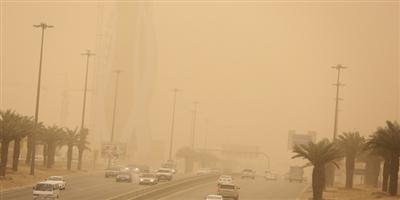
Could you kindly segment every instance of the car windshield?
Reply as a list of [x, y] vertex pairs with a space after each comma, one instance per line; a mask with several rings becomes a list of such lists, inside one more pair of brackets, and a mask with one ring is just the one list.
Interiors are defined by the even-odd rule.
[[247, 169], [243, 170], [243, 172], [252, 172], [252, 170], [250, 169]]
[[158, 170], [158, 172], [166, 173], [170, 173], [170, 171], [168, 170]]
[[62, 177], [58, 177], [52, 176], [53, 177], [49, 177], [48, 180], [57, 181], [61, 181], [64, 179]]
[[233, 185], [220, 185], [220, 188], [223, 189], [227, 189], [231, 190], [235, 189], [235, 186]]
[[51, 191], [53, 190], [53, 186], [50, 184], [37, 184], [35, 188], [35, 190], [42, 191]]

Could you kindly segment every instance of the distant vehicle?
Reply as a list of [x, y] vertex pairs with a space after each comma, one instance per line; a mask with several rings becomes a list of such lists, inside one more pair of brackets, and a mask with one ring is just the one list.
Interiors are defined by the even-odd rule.
[[151, 170], [150, 169], [147, 165], [135, 164], [131, 164], [127, 165], [127, 167], [131, 172], [138, 173], [147, 173]]
[[235, 199], [233, 200], [238, 200], [239, 198], [239, 187], [231, 183], [232, 184], [222, 184], [218, 185], [218, 195], [221, 195], [224, 199], [226, 198]]
[[105, 169], [105, 176], [106, 178], [111, 177], [115, 177], [120, 173], [121, 169], [120, 167], [113, 167]]
[[291, 166], [289, 170], [288, 177], [289, 182], [295, 182], [293, 181], [299, 182], [303, 182], [304, 180], [303, 176], [304, 172], [302, 167], [298, 166]]
[[159, 180], [168, 180], [168, 181], [172, 180], [173, 176], [174, 172], [173, 174], [173, 169], [167, 168], [159, 168], [156, 173], [157, 176]]
[[221, 174], [222, 172], [222, 170], [218, 168], [212, 168], [210, 169], [211, 173], [216, 174]]
[[201, 168], [199, 169], [198, 169], [196, 173], [197, 175], [201, 175], [210, 174], [211, 173], [211, 169], [207, 168]]
[[59, 185], [60, 190], [65, 190], [66, 188], [66, 182], [63, 176], [51, 176], [46, 179], [49, 181], [57, 182]]
[[223, 200], [223, 196], [219, 195], [207, 195], [205, 199], [206, 200]]
[[218, 182], [217, 180], [218, 185], [225, 184], [232, 184], [233, 182], [233, 178], [231, 176], [227, 175], [221, 175], [218, 180]]
[[166, 163], [162, 164], [162, 168], [167, 168], [172, 169], [172, 170], [174, 174], [177, 173], [176, 165], [172, 160], [168, 160]]
[[132, 181], [132, 174], [128, 171], [123, 171], [125, 172], [120, 172], [116, 177], [116, 182], [127, 182], [131, 183]]
[[33, 200], [45, 197], [49, 199], [59, 199], [60, 195], [60, 190], [59, 185], [57, 182], [51, 181], [44, 181], [36, 184], [33, 188]]
[[241, 177], [242, 179], [246, 178], [255, 179], [255, 171], [251, 169], [244, 169], [242, 172]]
[[265, 172], [264, 176], [265, 180], [271, 180], [275, 181], [278, 180], [278, 175], [269, 171], [265, 171]]
[[139, 176], [139, 184], [142, 185], [147, 184], [151, 184], [153, 185], [158, 183], [158, 178], [156, 174], [148, 173], [144, 173]]

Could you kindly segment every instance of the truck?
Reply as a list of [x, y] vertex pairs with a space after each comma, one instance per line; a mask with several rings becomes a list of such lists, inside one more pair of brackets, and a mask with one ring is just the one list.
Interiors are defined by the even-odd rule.
[[290, 166], [288, 177], [289, 182], [300, 182], [300, 183], [304, 181], [304, 177], [303, 176], [304, 172], [303, 167], [297, 166]]

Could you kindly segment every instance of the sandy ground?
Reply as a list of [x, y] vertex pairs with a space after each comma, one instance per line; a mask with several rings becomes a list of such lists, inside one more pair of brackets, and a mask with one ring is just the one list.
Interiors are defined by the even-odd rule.
[[[324, 199], [331, 200], [375, 200], [379, 199], [384, 200], [400, 200], [400, 196], [394, 197], [389, 196], [385, 193], [380, 192], [380, 188], [375, 188], [362, 185], [355, 185], [353, 189], [346, 189], [342, 186], [338, 186], [333, 188], [328, 188], [324, 193]], [[301, 200], [307, 200], [312, 199], [312, 191], [311, 186], [310, 186], [301, 197]]]
[[36, 168], [34, 176], [29, 175], [30, 169], [27, 165], [21, 164], [17, 172], [12, 171], [11, 169], [7, 169], [6, 177], [0, 177], [0, 191], [3, 191], [15, 188], [29, 186], [33, 186], [37, 182], [45, 179], [50, 176], [55, 175], [62, 175], [69, 179], [67, 177], [84, 175], [90, 173], [95, 173], [100, 171], [96, 170], [90, 171], [86, 170], [78, 171], [74, 165], [71, 171], [66, 170], [65, 165], [57, 165], [50, 169], [47, 169], [40, 165]]

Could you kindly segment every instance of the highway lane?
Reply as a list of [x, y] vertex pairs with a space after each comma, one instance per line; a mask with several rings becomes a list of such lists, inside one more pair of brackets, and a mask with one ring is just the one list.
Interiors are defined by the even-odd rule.
[[[104, 178], [104, 173], [97, 173], [99, 174], [88, 175], [77, 177], [72, 177], [67, 180], [67, 187], [65, 191], [61, 191], [60, 200], [78, 200], [82, 199], [87, 200], [105, 200], [112, 197], [131, 191], [152, 186], [142, 186], [137, 183], [138, 178], [135, 178], [135, 181], [131, 183], [117, 183], [114, 178]], [[2, 192], [0, 194], [0, 200], [25, 200], [32, 199], [32, 187], [27, 187], [29, 188], [24, 188]], [[178, 174], [173, 178], [176, 179], [183, 178], [185, 175]]]
[[[304, 190], [307, 186], [307, 184], [301, 183], [290, 183], [287, 181], [280, 180], [276, 181], [266, 181], [261, 177], [254, 180], [242, 180], [236, 177], [234, 182], [240, 187], [240, 200], [296, 200]], [[198, 186], [169, 195], [157, 200], [201, 200], [205, 199], [205, 196], [209, 194], [216, 194], [217, 191], [216, 182], [210, 182]]]

